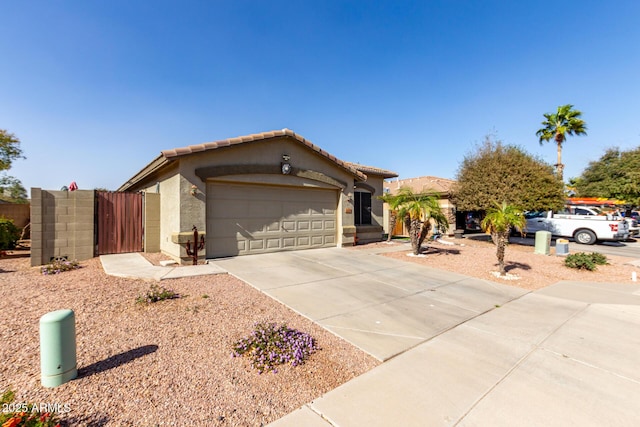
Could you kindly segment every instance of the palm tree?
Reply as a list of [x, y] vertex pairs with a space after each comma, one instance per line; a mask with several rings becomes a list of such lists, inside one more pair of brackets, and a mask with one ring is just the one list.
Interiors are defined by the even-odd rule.
[[397, 217], [403, 219], [409, 231], [414, 256], [420, 254], [420, 248], [433, 226], [443, 230], [448, 226], [448, 221], [445, 214], [441, 210], [436, 197], [423, 194], [414, 193], [409, 187], [402, 187], [395, 196], [398, 210]]
[[389, 210], [389, 227], [388, 232], [387, 241], [390, 242], [392, 238], [393, 231], [396, 225], [398, 217], [397, 212], [400, 201], [397, 195], [393, 195], [389, 193], [387, 193], [381, 196], [377, 198], [388, 204]]
[[563, 179], [562, 148], [562, 144], [566, 139], [566, 135], [586, 135], [586, 123], [580, 118], [582, 114], [579, 110], [573, 110], [573, 105], [569, 104], [558, 107], [557, 113], [546, 113], [542, 115], [547, 119], [541, 123], [544, 127], [535, 132], [538, 137], [541, 145], [546, 141], [547, 142], [553, 139], [557, 145], [557, 161], [556, 168], [558, 179]]
[[505, 252], [509, 237], [510, 232], [513, 227], [518, 227], [522, 230], [526, 225], [526, 219], [521, 210], [503, 201], [502, 205], [496, 204], [497, 208], [493, 208], [487, 211], [486, 215], [481, 223], [482, 229], [486, 232], [491, 234], [491, 238], [497, 248], [496, 254], [499, 266], [499, 274], [502, 276], [506, 275], [504, 260]]

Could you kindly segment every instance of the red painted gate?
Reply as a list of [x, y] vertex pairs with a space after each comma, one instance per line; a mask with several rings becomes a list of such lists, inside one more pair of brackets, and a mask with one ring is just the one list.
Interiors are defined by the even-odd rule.
[[96, 191], [97, 231], [97, 255], [122, 253], [139, 252], [143, 251], [143, 193], [110, 192]]

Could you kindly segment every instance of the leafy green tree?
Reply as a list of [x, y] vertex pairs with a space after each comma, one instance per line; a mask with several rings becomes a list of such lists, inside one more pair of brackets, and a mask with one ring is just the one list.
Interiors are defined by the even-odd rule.
[[586, 123], [580, 118], [582, 114], [579, 110], [574, 110], [571, 104], [559, 106], [556, 113], [544, 113], [545, 120], [541, 123], [544, 127], [538, 130], [535, 135], [539, 137], [540, 145], [553, 139], [557, 145], [557, 158], [556, 171], [560, 180], [563, 180], [562, 147], [567, 135], [586, 135]]
[[20, 158], [24, 158], [22, 155], [22, 151], [20, 148], [20, 140], [6, 130], [0, 129], [0, 171], [2, 171], [10, 169], [13, 161]]
[[453, 199], [459, 211], [488, 211], [503, 202], [523, 210], [545, 210], [561, 208], [564, 203], [564, 185], [555, 175], [551, 166], [516, 146], [504, 145], [499, 141], [494, 141], [488, 136], [483, 144], [464, 158], [457, 173], [456, 182], [453, 188]]
[[[10, 169], [14, 160], [24, 157], [20, 145], [20, 140], [12, 134], [5, 130], [0, 129], [0, 171], [5, 171]], [[6, 175], [0, 177], [0, 199], [13, 202], [27, 202], [27, 193], [20, 181], [13, 177]]]
[[490, 233], [492, 240], [496, 246], [496, 255], [498, 260], [499, 270], [499, 274], [502, 276], [506, 275], [505, 264], [504, 260], [506, 248], [511, 230], [515, 227], [522, 229], [526, 226], [526, 219], [521, 210], [504, 202], [496, 207], [489, 209], [481, 223], [481, 227], [485, 232]]
[[28, 203], [27, 193], [21, 182], [17, 179], [11, 176], [6, 175], [0, 177], [0, 200], [8, 201], [14, 203]]
[[411, 242], [414, 255], [418, 255], [422, 244], [428, 235], [430, 230], [435, 227], [444, 231], [448, 225], [448, 221], [439, 204], [437, 198], [428, 195], [415, 193], [409, 187], [401, 187], [395, 197], [395, 201], [398, 211], [396, 217], [404, 219], [406, 225], [409, 230]]
[[586, 169], [582, 172], [581, 176], [572, 180], [578, 197], [599, 197], [623, 200], [632, 205], [640, 206], [640, 147], [627, 151], [621, 151], [617, 148], [609, 148], [599, 160], [590, 162]]

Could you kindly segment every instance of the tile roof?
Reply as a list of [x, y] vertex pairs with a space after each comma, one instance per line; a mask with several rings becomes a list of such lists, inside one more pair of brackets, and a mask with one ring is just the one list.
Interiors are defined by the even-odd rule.
[[181, 156], [245, 143], [264, 140], [281, 137], [290, 137], [294, 139], [324, 157], [330, 160], [349, 172], [355, 175], [362, 180], [366, 180], [366, 175], [361, 171], [357, 169], [350, 164], [339, 159], [315, 145], [310, 141], [300, 135], [289, 129], [284, 129], [265, 132], [210, 142], [162, 151], [162, 156], [170, 160]]
[[367, 174], [377, 175], [382, 176], [385, 178], [393, 178], [398, 176], [398, 174], [392, 171], [371, 166], [363, 165], [358, 163], [348, 162], [344, 162], [357, 170]]
[[126, 191], [153, 173], [163, 168], [170, 162], [182, 156], [250, 142], [265, 140], [274, 138], [289, 137], [329, 160], [356, 177], [359, 181], [366, 181], [367, 178], [366, 173], [391, 177], [398, 176], [394, 172], [372, 167], [355, 164], [343, 161], [316, 146], [310, 141], [300, 135], [289, 129], [285, 129], [259, 133], [231, 138], [210, 142], [182, 147], [161, 151], [160, 155], [143, 168], [119, 188], [118, 191]]
[[421, 177], [402, 179], [385, 182], [384, 187], [389, 189], [392, 194], [402, 187], [409, 187], [415, 192], [419, 193], [426, 192], [424, 193], [433, 192], [441, 194], [450, 192], [456, 181], [449, 179], [432, 176], [425, 176]]

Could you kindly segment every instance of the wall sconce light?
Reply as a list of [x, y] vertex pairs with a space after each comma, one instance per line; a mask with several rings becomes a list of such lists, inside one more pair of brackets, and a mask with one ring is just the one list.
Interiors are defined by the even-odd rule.
[[197, 193], [197, 187], [196, 185], [192, 185], [190, 190], [190, 194], [193, 196], [195, 196]]
[[292, 168], [289, 162], [290, 158], [290, 156], [286, 154], [283, 154], [282, 157], [283, 162], [281, 164], [281, 173], [287, 175], [291, 173]]

